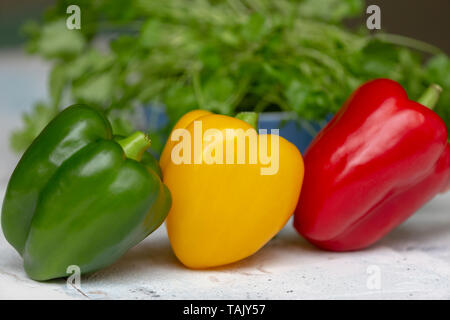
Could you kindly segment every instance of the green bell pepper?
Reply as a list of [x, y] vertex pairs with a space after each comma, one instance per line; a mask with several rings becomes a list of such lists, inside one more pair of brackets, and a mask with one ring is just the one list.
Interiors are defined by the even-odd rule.
[[150, 140], [141, 131], [122, 139], [113, 137], [110, 124], [102, 114], [93, 108], [81, 105], [74, 105], [64, 110], [52, 120], [34, 141], [21, 158], [9, 181], [3, 205], [1, 223], [6, 240], [23, 256], [25, 270], [32, 280], [45, 280], [67, 276], [66, 269], [71, 265], [78, 265], [82, 273], [92, 272], [109, 265], [123, 255], [127, 250], [141, 241], [162, 224], [171, 206], [170, 192], [161, 180], [161, 173], [158, 163], [146, 150], [150, 145]]

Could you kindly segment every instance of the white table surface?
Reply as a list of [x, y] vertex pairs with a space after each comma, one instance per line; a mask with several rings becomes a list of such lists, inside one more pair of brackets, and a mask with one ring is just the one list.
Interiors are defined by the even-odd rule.
[[[450, 299], [450, 193], [437, 197], [411, 218], [376, 245], [364, 251], [348, 253], [333, 253], [318, 250], [297, 235], [290, 222], [277, 236], [255, 255], [241, 262], [222, 268], [204, 271], [195, 271], [184, 268], [172, 253], [164, 225], [140, 244], [133, 248], [112, 266], [81, 279], [81, 290], [77, 290], [71, 286], [67, 287], [64, 279], [42, 283], [30, 280], [23, 271], [22, 260], [0, 233], [0, 299], [207, 299], [365, 299]], [[18, 159], [8, 148], [8, 137], [11, 129], [20, 125], [20, 111], [31, 109], [31, 103], [37, 99], [45, 99], [47, 66], [38, 60], [22, 56], [19, 51], [0, 52], [0, 151], [0, 201], [2, 201], [8, 179]], [[367, 284], [370, 275], [367, 271], [374, 267], [380, 271], [380, 287], [370, 289]]]

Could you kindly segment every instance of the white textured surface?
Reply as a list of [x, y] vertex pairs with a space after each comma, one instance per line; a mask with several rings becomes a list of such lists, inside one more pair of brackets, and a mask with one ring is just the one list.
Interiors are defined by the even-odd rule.
[[[450, 299], [450, 220], [445, 210], [450, 201], [450, 196], [437, 198], [411, 219], [374, 247], [364, 251], [349, 253], [331, 253], [318, 250], [307, 243], [296, 234], [290, 224], [262, 250], [253, 256], [239, 263], [218, 269], [205, 271], [195, 271], [184, 268], [173, 255], [164, 228], [160, 229], [110, 267], [82, 278], [81, 285], [82, 293], [66, 286], [63, 280], [46, 283], [39, 283], [28, 279], [22, 268], [21, 259], [2, 237], [0, 241], [0, 298], [82, 298], [103, 299], [107, 298], [152, 299], [266, 299], [356, 299], [363, 298], [386, 299]], [[367, 268], [372, 265], [379, 266], [381, 273], [381, 289], [369, 290], [366, 284], [368, 277]]]
[[[450, 193], [437, 197], [409, 220], [372, 248], [363, 251], [350, 253], [331, 253], [318, 250], [299, 237], [289, 223], [276, 238], [255, 255], [239, 263], [218, 269], [203, 271], [187, 270], [177, 260], [171, 251], [164, 226], [129, 252], [112, 266], [89, 276], [82, 277], [80, 291], [67, 287], [63, 279], [42, 284], [28, 279], [23, 270], [21, 259], [0, 233], [0, 298], [16, 299], [20, 298], [41, 299], [106, 299], [110, 298], [131, 299], [312, 299], [320, 298], [331, 299], [357, 299], [362, 298], [385, 299], [450, 299]], [[46, 67], [19, 56], [0, 54], [0, 84], [9, 82], [12, 69], [17, 80], [16, 85], [33, 100], [45, 95], [44, 88]], [[18, 158], [7, 151], [8, 131], [19, 124], [19, 119], [16, 104], [21, 95], [6, 91], [0, 87], [0, 198], [2, 200], [8, 178]], [[381, 273], [381, 289], [369, 290], [366, 284], [369, 276], [367, 267], [377, 265]], [[30, 78], [42, 88], [29, 90], [21, 85], [21, 79]]]

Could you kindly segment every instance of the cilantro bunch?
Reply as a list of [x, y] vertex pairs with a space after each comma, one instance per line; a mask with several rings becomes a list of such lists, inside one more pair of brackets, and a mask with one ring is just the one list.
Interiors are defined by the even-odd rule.
[[[387, 34], [368, 35], [367, 30], [351, 31], [343, 26], [343, 19], [363, 14], [363, 0], [157, 0], [60, 0], [46, 14], [42, 23], [30, 22], [24, 28], [29, 38], [27, 50], [52, 62], [52, 68], [49, 79], [49, 101], [38, 102], [32, 112], [24, 115], [24, 127], [12, 135], [12, 146], [17, 150], [23, 150], [55, 114], [70, 103], [85, 103], [103, 110], [112, 121], [116, 134], [128, 134], [136, 124], [132, 115], [141, 107], [165, 106], [169, 121], [167, 128], [158, 132], [150, 132], [155, 150], [161, 150], [165, 136], [177, 119], [189, 110], [200, 108], [230, 115], [240, 111], [292, 111], [304, 120], [323, 120], [327, 114], [336, 112], [351, 92], [363, 82], [373, 78], [386, 77], [401, 82], [412, 99], [416, 99], [430, 83], [438, 83], [445, 89], [436, 110], [446, 122], [450, 124], [450, 63], [448, 57], [438, 49], [417, 41]], [[67, 7], [73, 3], [81, 7], [81, 30], [68, 30], [65, 23]]]

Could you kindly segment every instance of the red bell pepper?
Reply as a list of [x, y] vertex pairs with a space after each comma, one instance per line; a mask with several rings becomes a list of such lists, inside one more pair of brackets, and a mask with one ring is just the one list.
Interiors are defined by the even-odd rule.
[[356, 90], [330, 122], [316, 137], [304, 155], [305, 173], [302, 191], [294, 217], [294, 225], [298, 232], [311, 242], [321, 248], [335, 251], [342, 251], [362, 249], [374, 243], [404, 221], [438, 193], [450, 188], [450, 147], [446, 125], [438, 115], [425, 105], [431, 106], [437, 102], [440, 87], [432, 85], [418, 103], [410, 100], [401, 85], [394, 81], [386, 79], [378, 79], [366, 83]]

